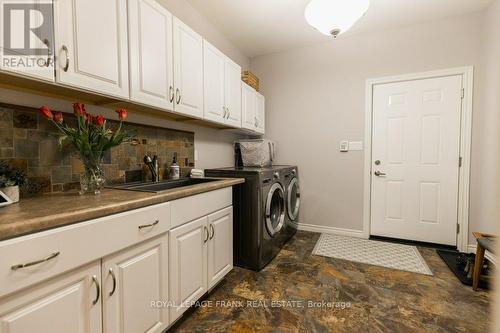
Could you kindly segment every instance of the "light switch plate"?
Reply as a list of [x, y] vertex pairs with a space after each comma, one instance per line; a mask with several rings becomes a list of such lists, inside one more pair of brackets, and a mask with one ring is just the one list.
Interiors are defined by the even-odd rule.
[[348, 152], [349, 150], [349, 142], [346, 140], [344, 140], [340, 142], [339, 148], [340, 152]]
[[349, 150], [352, 151], [359, 151], [363, 150], [363, 142], [361, 141], [353, 141], [349, 142]]

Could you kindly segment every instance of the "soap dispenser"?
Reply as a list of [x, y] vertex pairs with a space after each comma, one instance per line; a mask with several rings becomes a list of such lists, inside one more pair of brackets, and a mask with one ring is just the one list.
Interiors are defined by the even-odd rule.
[[177, 161], [177, 154], [174, 154], [173, 161], [169, 169], [169, 170], [170, 179], [179, 179], [180, 177], [180, 168], [178, 164], [176, 163]]

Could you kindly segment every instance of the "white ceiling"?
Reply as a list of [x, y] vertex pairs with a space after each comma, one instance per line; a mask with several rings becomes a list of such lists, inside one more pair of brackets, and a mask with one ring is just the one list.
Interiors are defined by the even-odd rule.
[[[186, 0], [204, 15], [232, 42], [249, 58], [284, 50], [310, 43], [330, 40], [331, 37], [323, 36], [307, 24], [304, 18], [304, 8], [310, 0]], [[371, 0], [371, 5], [366, 15], [349, 31], [339, 38], [352, 34], [369, 31], [395, 28], [481, 10], [486, 7], [492, 0]]]

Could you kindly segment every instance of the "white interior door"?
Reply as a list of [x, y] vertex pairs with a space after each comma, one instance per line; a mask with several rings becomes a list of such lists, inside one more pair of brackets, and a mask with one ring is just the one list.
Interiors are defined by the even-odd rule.
[[135, 101], [164, 109], [173, 110], [174, 91], [173, 80], [172, 14], [154, 0], [129, 0], [128, 5], [130, 72], [130, 98]]
[[128, 54], [126, 1], [118, 0], [60, 0], [54, 2], [55, 35], [57, 58], [56, 81], [60, 83], [104, 94], [128, 98], [129, 94], [128, 75]]
[[373, 89], [372, 168], [371, 199], [371, 235], [375, 235], [450, 245], [456, 245], [458, 197], [460, 127], [462, 75], [376, 85]]

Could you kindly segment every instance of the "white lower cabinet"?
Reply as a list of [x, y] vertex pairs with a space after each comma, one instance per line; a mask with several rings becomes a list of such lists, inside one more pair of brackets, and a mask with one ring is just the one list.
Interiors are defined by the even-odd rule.
[[170, 296], [173, 304], [170, 315], [173, 322], [177, 319], [192, 305], [211, 288], [216, 284], [233, 268], [232, 235], [232, 207], [228, 207], [210, 215], [185, 224], [170, 231]]
[[6, 298], [0, 299], [0, 332], [7, 333], [49, 332], [58, 333], [70, 332], [75, 333], [97, 333], [102, 331], [101, 308], [101, 266], [100, 261], [96, 261], [91, 264], [57, 277], [47, 282], [42, 283]]
[[208, 216], [209, 239], [208, 242], [208, 287], [209, 289], [216, 285], [224, 276], [232, 270], [233, 266], [233, 212], [232, 207], [229, 207]]
[[[151, 333], [162, 332], [181, 316], [183, 312], [222, 279], [233, 268], [232, 245], [232, 189], [228, 187], [159, 204], [21, 237], [0, 241], [0, 333], [50, 332], [55, 333]], [[175, 228], [171, 229], [171, 220], [175, 222]]]
[[170, 294], [172, 303], [171, 312], [171, 320], [173, 321], [180, 317], [184, 311], [203, 295], [207, 292], [207, 243], [208, 238], [207, 223], [207, 216], [178, 227], [170, 231]]
[[154, 239], [104, 258], [102, 262], [103, 296], [103, 325], [105, 333], [162, 332], [169, 324], [169, 318], [168, 307], [152, 305], [152, 302], [159, 301], [156, 305], [168, 301], [168, 234], [164, 234], [158, 238]]

